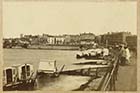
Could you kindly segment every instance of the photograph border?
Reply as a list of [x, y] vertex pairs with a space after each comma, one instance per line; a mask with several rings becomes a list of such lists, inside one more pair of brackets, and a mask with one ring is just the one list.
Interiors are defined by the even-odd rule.
[[[12, 1], [17, 2], [23, 2], [21, 1], [26, 2], [24, 1], [29, 2], [41, 2], [39, 1], [43, 2], [41, 1], [45, 2], [50, 1], [56, 2], [55, 1], [57, 2], [62, 1], [67, 1], [65, 2], [70, 1], [68, 2], [72, 1], [76, 1], [80, 2], [81, 1], [88, 2], [86, 1], [90, 2], [88, 1], [93, 2], [132, 2], [130, 1], [135, 2], [137, 2], [137, 91], [105, 91], [105, 92], [109, 93], [107, 92], [112, 93], [128, 93], [126, 92], [131, 93], [139, 93], [140, 91], [140, 72], [139, 74], [140, 70], [140, 62], [139, 64], [140, 58], [140, 50], [139, 52], [140, 44], [140, 0], [114, 0], [116, 1], [110, 0], [94, 0], [96, 1], [92, 0], [1, 0], [0, 3], [0, 13], [1, 11], [0, 20], [0, 29], [1, 27], [0, 36], [0, 67], [1, 65], [0, 70], [1, 68], [0, 75], [0, 80], [1, 80], [0, 84], [1, 88], [0, 86], [0, 92], [3, 92], [2, 87], [2, 77], [3, 61], [3, 47], [2, 49], [3, 43], [2, 45], [3, 39], [3, 30], [2, 26], [3, 27], [2, 21], [3, 16], [2, 12], [3, 14], [3, 8], [2, 10], [3, 4], [4, 1], [14, 2]], [[99, 93], [104, 93], [104, 91], [96, 91], [97, 92], [93, 91], [47, 91], [49, 93], [67, 93], [65, 92], [70, 93], [92, 93], [90, 92]], [[42, 93], [46, 93], [46, 91], [20, 91], [21, 92], [25, 93], [29, 92]], [[17, 93], [18, 91], [12, 91], [12, 93]]]

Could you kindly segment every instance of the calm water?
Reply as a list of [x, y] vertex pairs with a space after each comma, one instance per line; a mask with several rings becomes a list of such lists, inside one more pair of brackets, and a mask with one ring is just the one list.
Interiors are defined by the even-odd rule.
[[21, 49], [4, 49], [4, 67], [10, 66], [16, 64], [30, 63], [34, 65], [35, 68], [39, 67], [38, 66], [39, 61], [43, 59], [51, 60], [55, 60], [57, 61], [57, 65], [65, 64], [68, 65], [66, 64], [71, 64], [73, 62], [77, 61], [76, 57], [75, 56], [77, 52], [77, 51], [59, 50], [37, 50]]

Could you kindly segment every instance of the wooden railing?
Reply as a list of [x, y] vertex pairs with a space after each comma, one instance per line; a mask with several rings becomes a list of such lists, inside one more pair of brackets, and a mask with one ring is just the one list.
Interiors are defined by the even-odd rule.
[[98, 91], [115, 91], [116, 87], [115, 85], [117, 85], [115, 83], [117, 79], [118, 70], [119, 66], [119, 60], [117, 56], [115, 59], [114, 57], [114, 61], [113, 59], [112, 63], [110, 67], [104, 76], [97, 90]]

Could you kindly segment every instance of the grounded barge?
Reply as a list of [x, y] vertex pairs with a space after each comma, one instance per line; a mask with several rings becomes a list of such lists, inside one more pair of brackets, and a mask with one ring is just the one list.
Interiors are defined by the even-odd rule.
[[29, 64], [24, 64], [22, 65], [18, 65], [10, 67], [5, 68], [3, 71], [3, 88], [4, 92], [6, 90], [10, 91], [11, 90], [33, 90], [35, 88], [36, 80], [36, 76], [33, 70], [33, 65]]

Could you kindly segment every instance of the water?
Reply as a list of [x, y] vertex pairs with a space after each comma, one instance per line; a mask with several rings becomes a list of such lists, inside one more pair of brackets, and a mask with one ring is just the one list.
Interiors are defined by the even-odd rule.
[[37, 50], [21, 49], [4, 49], [4, 67], [10, 66], [16, 64], [21, 64], [28, 63], [33, 64], [36, 69], [38, 66], [39, 61], [42, 59], [52, 60], [56, 60], [58, 66], [59, 65], [65, 64], [67, 65], [72, 63], [78, 60], [76, 58], [75, 56], [77, 51], [71, 51], [65, 50], [67, 51], [61, 50]]

